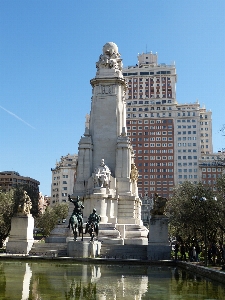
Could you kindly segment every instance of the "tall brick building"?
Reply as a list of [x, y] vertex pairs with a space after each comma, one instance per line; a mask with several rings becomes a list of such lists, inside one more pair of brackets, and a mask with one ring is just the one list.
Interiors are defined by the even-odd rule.
[[153, 197], [154, 193], [158, 193], [163, 196], [169, 197], [174, 186], [186, 180], [197, 182], [201, 179], [201, 172], [199, 166], [199, 160], [203, 154], [207, 154], [212, 153], [212, 123], [211, 112], [200, 106], [199, 102], [192, 103], [178, 104], [176, 97], [176, 87], [177, 77], [175, 64], [169, 65], [163, 63], [158, 64], [158, 54], [146, 53], [138, 55], [138, 62], [136, 65], [127, 67], [123, 69], [123, 75], [127, 79], [128, 89], [126, 94], [127, 108], [127, 128], [136, 156], [136, 164], [139, 171], [139, 178], [138, 182], [139, 194], [142, 198], [146, 195]]

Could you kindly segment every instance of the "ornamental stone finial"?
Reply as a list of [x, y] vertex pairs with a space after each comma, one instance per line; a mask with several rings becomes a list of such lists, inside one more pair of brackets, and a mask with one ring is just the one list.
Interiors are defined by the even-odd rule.
[[118, 52], [118, 48], [116, 44], [112, 42], [107, 42], [103, 47], [103, 54], [100, 55], [99, 60], [96, 64], [96, 66], [97, 70], [102, 69], [113, 69], [122, 71], [122, 60], [120, 57], [120, 53]]

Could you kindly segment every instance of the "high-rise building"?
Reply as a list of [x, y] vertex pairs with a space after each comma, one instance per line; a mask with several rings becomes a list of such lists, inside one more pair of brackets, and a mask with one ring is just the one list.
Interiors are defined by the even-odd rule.
[[77, 153], [72, 155], [69, 154], [65, 156], [61, 156], [60, 160], [58, 163], [56, 160], [56, 167], [51, 169], [52, 173], [51, 195], [51, 198], [50, 205], [53, 205], [64, 202], [67, 202], [68, 196], [69, 195], [73, 193], [73, 188], [75, 183], [76, 177]]
[[40, 182], [36, 180], [29, 177], [25, 177], [20, 175], [18, 172], [12, 171], [3, 171], [1, 172], [0, 173], [0, 190], [4, 192], [7, 192], [19, 185], [27, 185], [35, 190], [39, 192], [39, 188]]
[[135, 160], [139, 173], [138, 187], [139, 189], [139, 196], [143, 197], [147, 195], [153, 197], [156, 192], [165, 197], [169, 197], [173, 189], [174, 185], [189, 180], [195, 182], [200, 180], [201, 173], [198, 164], [202, 154], [212, 153], [212, 127], [211, 112], [200, 106], [199, 102], [192, 103], [178, 104], [176, 97], [176, 87], [177, 77], [175, 64], [169, 65], [163, 63], [158, 64], [158, 54], [146, 53], [138, 55], [138, 62], [136, 65], [127, 67], [123, 69], [123, 74], [127, 81], [128, 89], [126, 93], [127, 111], [127, 128], [136, 156]]

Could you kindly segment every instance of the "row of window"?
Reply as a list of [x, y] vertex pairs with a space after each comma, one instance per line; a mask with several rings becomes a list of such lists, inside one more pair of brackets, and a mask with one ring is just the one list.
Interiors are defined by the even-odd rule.
[[[184, 129], [189, 128], [187, 129], [196, 128], [196, 125], [194, 125], [190, 126], [192, 125], [185, 126], [187, 125], [182, 125], [183, 130]], [[177, 128], [180, 129], [181, 129], [181, 125], [178, 125]]]
[[[158, 168], [156, 169], [144, 169], [144, 172], [148, 172], [152, 173], [159, 172], [164, 172], [164, 173], [168, 172], [172, 172], [175, 170], [171, 169], [164, 169]], [[137, 170], [140, 172], [142, 172], [142, 169]]]
[[197, 132], [195, 131], [181, 131], [183, 132], [179, 131], [176, 133], [179, 135], [184, 134], [182, 135], [187, 134], [197, 134]]
[[189, 174], [190, 175], [178, 175], [178, 178], [180, 179], [184, 178], [182, 179], [192, 179], [192, 178], [196, 179], [199, 177], [197, 175], [193, 175]]
[[142, 138], [138, 137], [140, 138], [132, 138], [131, 140], [134, 142], [138, 141], [141, 142], [142, 140], [146, 142], [149, 141], [156, 141], [154, 140], [158, 141], [162, 141], [160, 140], [164, 141], [168, 141], [167, 140], [169, 141], [173, 141], [173, 137], [158, 137], [154, 138], [156, 137], [146, 138], [147, 137]]
[[143, 118], [143, 117], [147, 118], [151, 117], [152, 118], [167, 117], [172, 117], [172, 114], [170, 113], [153, 113], [137, 114], [132, 114], [128, 113], [127, 116], [128, 119], [132, 117], [132, 118], [136, 118], [138, 117]]
[[193, 153], [197, 152], [197, 149], [186, 149], [188, 150], [184, 149], [178, 149], [178, 153], [187, 153], [187, 152], [189, 153], [193, 152]]
[[[153, 160], [162, 160], [160, 159], [165, 160], [173, 160], [173, 156], [144, 156], [144, 160], [150, 160], [148, 159]], [[138, 160], [143, 160], [143, 157], [142, 156], [138, 156]]]
[[172, 129], [172, 125], [164, 125], [162, 126], [143, 126], [145, 127], [141, 126], [134, 126], [130, 127], [132, 126], [127, 126], [128, 131], [129, 130], [133, 129], [131, 130], [136, 130], [138, 127], [138, 130], [141, 130], [144, 129], [146, 130], [151, 129], [149, 130], [158, 129], [156, 130], [161, 129], [163, 130], [168, 129]]
[[[143, 144], [139, 144], [138, 143], [138, 148], [139, 146], [141, 147], [145, 146], [143, 147], [150, 147], [148, 146], [153, 147], [173, 147], [173, 143], [149, 143], [151, 144], [147, 143], [144, 143], [144, 146]], [[137, 146], [136, 144], [131, 145], [134, 147], [135, 147]]]
[[185, 160], [188, 159], [197, 159], [197, 156], [178, 156], [178, 160], [185, 159]]
[[202, 168], [202, 172], [207, 172], [205, 171], [210, 172], [217, 172], [215, 171], [220, 172], [221, 172], [222, 169], [220, 168], [209, 168], [205, 169], [207, 168]]
[[172, 135], [172, 131], [146, 131], [144, 132], [128, 132], [128, 135], [131, 135], [132, 133], [132, 136], [137, 135]]
[[[165, 95], [167, 94], [159, 95], [161, 94], [156, 94], [156, 97], [152, 94], [150, 97], [148, 96], [150, 95], [145, 95], [145, 97], [143, 98], [142, 96], [144, 95], [139, 95], [139, 98], [138, 95], [133, 95], [133, 99], [142, 98], [144, 99], [144, 98], [167, 98], [172, 97], [172, 94], [169, 94]], [[131, 97], [129, 94], [128, 99], [132, 99], [132, 95]]]
[[217, 176], [217, 174], [202, 174], [202, 178], [216, 178]]
[[180, 173], [185, 172], [183, 173], [187, 172], [191, 172], [190, 173], [194, 172], [198, 172], [198, 169], [178, 169], [179, 174]]
[[177, 146], [179, 147], [183, 147], [181, 146], [185, 147], [188, 146], [189, 147], [196, 146], [196, 143], [189, 143], [183, 142], [185, 143], [178, 143]]
[[196, 137], [180, 137], [176, 138], [178, 139], [178, 141], [184, 140], [182, 141], [191, 140], [196, 140]]
[[[151, 154], [155, 153], [159, 154], [157, 153], [162, 153], [164, 155], [166, 153], [173, 153], [173, 150], [169, 149], [168, 148], [168, 152], [167, 149], [161, 149], [163, 150], [159, 149], [157, 149], [153, 150], [155, 149], [151, 149], [149, 150], [143, 150], [144, 152], [144, 154], [151, 153]], [[171, 157], [173, 156], [168, 156], [168, 159], [172, 159]], [[164, 157], [164, 156], [160, 158], [165, 159], [166, 159], [166, 156]], [[135, 155], [136, 154], [136, 150], [134, 150]]]
[[[141, 82], [145, 79], [145, 81], [148, 81], [150, 79], [152, 81], [154, 80], [152, 79], [157, 79], [159, 82], [160, 78], [162, 78], [164, 80], [170, 81], [170, 77], [151, 77], [153, 78], [133, 78], [133, 82], [137, 82], [138, 80], [139, 79], [139, 82]], [[142, 71], [141, 70], [140, 75], [146, 75], [163, 74], [171, 74], [171, 71], [157, 71], [156, 73], [153, 71], [148, 72], [146, 71]], [[133, 76], [138, 75], [138, 72], [134, 72], [130, 73], [131, 72], [127, 73], [123, 73], [123, 76]], [[132, 79], [129, 79], [128, 82], [132, 82]], [[146, 63], [147, 65], [147, 62]]]
[[172, 100], [171, 99], [167, 99], [167, 100], [156, 101], [152, 100], [144, 100], [146, 101], [141, 100], [137, 101], [137, 100], [127, 102], [128, 107], [130, 105], [135, 105], [140, 104], [138, 105], [149, 104], [153, 105], [157, 104], [155, 105], [167, 104], [165, 103], [171, 104], [172, 102]]
[[194, 163], [190, 162], [187, 162], [189, 163], [178, 163], [178, 165], [179, 167], [183, 165], [184, 166], [193, 166], [191, 165], [197, 166], [197, 162], [192, 162]]
[[180, 119], [176, 120], [177, 122], [178, 123], [182, 123], [180, 122], [185, 123], [187, 123], [185, 122], [190, 123], [190, 122], [195, 123], [196, 121], [196, 119]]
[[153, 185], [169, 185], [167, 184], [172, 185], [175, 183], [172, 181], [149, 181], [151, 182], [147, 181], [144, 181], [144, 185], [150, 185], [148, 184]]
[[[155, 179], [155, 178], [159, 179], [162, 178], [166, 179], [167, 178], [172, 179], [173, 178], [173, 174], [169, 174], [165, 175], [167, 174], [159, 175], [160, 174], [155, 175], [151, 174], [152, 175], [144, 175], [144, 177], [145, 179], [145, 176], [149, 176], [150, 179]], [[139, 174], [139, 179], [142, 179], [142, 174]]]
[[[143, 120], [144, 122], [144, 124], [150, 124], [148, 123], [152, 124], [157, 123], [155, 124], [166, 123], [173, 123], [173, 120], [171, 119], [167, 120], [169, 119], [165, 120]], [[128, 123], [126, 124], [137, 124], [137, 120], [130, 120], [126, 122]], [[138, 124], [142, 124], [142, 120], [138, 120]]]

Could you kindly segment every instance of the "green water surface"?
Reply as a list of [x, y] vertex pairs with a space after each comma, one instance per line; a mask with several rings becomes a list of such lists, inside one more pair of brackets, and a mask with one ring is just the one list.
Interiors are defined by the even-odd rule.
[[0, 261], [0, 300], [6, 300], [29, 299], [38, 300], [65, 299], [69, 300], [86, 299], [112, 300], [125, 299], [129, 300], [134, 299], [191, 299], [189, 300], [200, 299], [208, 300], [217, 299], [225, 300], [225, 285], [209, 281], [198, 276], [176, 268], [123, 265], [100, 265], [69, 263], [67, 262], [63, 263], [55, 261], [50, 262], [44, 261], [3, 261]]

